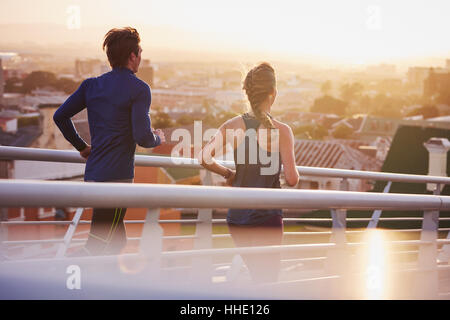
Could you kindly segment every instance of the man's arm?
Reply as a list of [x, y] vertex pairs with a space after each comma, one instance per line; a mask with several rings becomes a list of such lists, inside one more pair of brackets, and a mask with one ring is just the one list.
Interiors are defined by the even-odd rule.
[[157, 146], [161, 144], [161, 140], [159, 136], [154, 134], [151, 128], [151, 121], [149, 116], [149, 112], [151, 101], [151, 94], [149, 86], [143, 86], [134, 101], [132, 105], [132, 130], [134, 141], [140, 146], [146, 148], [152, 148]]
[[86, 108], [85, 99], [85, 93], [87, 82], [85, 79], [80, 86], [56, 111], [53, 117], [54, 121], [66, 139], [68, 141], [80, 152], [84, 150], [88, 146], [86, 142], [79, 136], [71, 120], [73, 116], [81, 111]]

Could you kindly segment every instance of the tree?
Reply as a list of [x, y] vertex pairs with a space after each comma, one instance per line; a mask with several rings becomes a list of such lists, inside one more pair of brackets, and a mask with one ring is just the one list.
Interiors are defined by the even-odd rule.
[[206, 115], [206, 116], [203, 120], [204, 123], [214, 128], [218, 128], [221, 125], [226, 121], [236, 116], [236, 113], [231, 112], [227, 111], [223, 111], [215, 115], [210, 114]]
[[54, 83], [53, 87], [58, 90], [61, 91], [66, 92], [64, 93], [70, 94], [76, 91], [80, 84], [79, 82], [76, 82], [70, 79], [62, 78], [63, 79], [59, 79]]
[[22, 80], [21, 80], [17, 78], [11, 78], [5, 81], [4, 91], [8, 93], [21, 93], [22, 91]]
[[27, 94], [30, 93], [37, 88], [50, 87], [56, 90], [66, 92], [64, 93], [70, 94], [74, 92], [79, 87], [80, 83], [67, 78], [57, 79], [56, 75], [50, 72], [42, 71], [34, 71], [27, 76], [22, 82], [21, 86], [19, 87], [19, 82], [16, 80], [12, 80], [8, 85], [8, 89], [17, 88], [20, 88], [20, 92]]
[[340, 115], [344, 115], [346, 111], [347, 105], [349, 104], [344, 101], [335, 98], [328, 95], [325, 95], [325, 96], [318, 98], [315, 100], [313, 105], [310, 110], [312, 112], [323, 113], [327, 113]]
[[339, 139], [346, 139], [350, 138], [353, 134], [354, 131], [351, 128], [344, 124], [341, 124], [334, 130], [332, 134], [334, 138]]
[[193, 124], [196, 119], [195, 119], [191, 116], [187, 114], [184, 114], [176, 120], [176, 124], [180, 126], [183, 126]]
[[344, 101], [349, 102], [351, 101], [361, 93], [363, 89], [363, 87], [360, 83], [356, 82], [351, 84], [347, 83], [341, 86], [340, 90], [341, 92], [341, 97]]
[[153, 117], [152, 115], [152, 126], [155, 128], [162, 128], [160, 129], [166, 128], [170, 128], [174, 126], [174, 122], [173, 121], [167, 113], [162, 112], [158, 111]]
[[203, 99], [202, 106], [208, 114], [211, 110], [215, 105], [218, 102], [215, 99], [211, 98], [205, 98], [206, 99]]
[[24, 79], [22, 86], [22, 92], [25, 93], [30, 93], [37, 88], [41, 87], [45, 87], [49, 86], [53, 87], [57, 80], [57, 79], [54, 73], [43, 71], [35, 71], [31, 73]]
[[369, 114], [382, 117], [391, 118], [401, 118], [402, 116], [401, 110], [405, 103], [405, 99], [398, 97], [389, 97], [384, 94], [379, 94], [373, 98], [372, 103], [371, 109]]

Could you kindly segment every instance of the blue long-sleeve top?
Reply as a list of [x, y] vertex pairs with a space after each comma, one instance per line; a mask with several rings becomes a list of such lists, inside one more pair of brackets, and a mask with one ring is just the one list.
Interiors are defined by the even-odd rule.
[[157, 147], [161, 142], [159, 136], [152, 132], [149, 112], [151, 101], [151, 91], [149, 86], [144, 82], [136, 77], [132, 71], [126, 68], [115, 68], [110, 72], [106, 73], [99, 77], [84, 80], [78, 89], [56, 111], [53, 118], [56, 124], [64, 136], [78, 151], [82, 151], [88, 144], [79, 136], [70, 118], [87, 107], [89, 127], [91, 138], [91, 151], [86, 164], [84, 181], [106, 181], [128, 179], [134, 178], [134, 157], [137, 144], [146, 148]]

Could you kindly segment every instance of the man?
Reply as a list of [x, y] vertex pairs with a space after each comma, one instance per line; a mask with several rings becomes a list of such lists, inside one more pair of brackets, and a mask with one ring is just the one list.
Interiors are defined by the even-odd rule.
[[[134, 174], [134, 157], [136, 144], [148, 148], [156, 147], [165, 141], [163, 132], [159, 129], [154, 131], [151, 127], [149, 112], [151, 101], [151, 92], [149, 86], [135, 76], [140, 64], [142, 50], [139, 44], [141, 40], [136, 29], [128, 27], [120, 29], [112, 29], [105, 36], [103, 47], [113, 70], [98, 77], [85, 80], [80, 86], [54, 114], [54, 120], [64, 136], [79, 152], [81, 156], [87, 159], [84, 180], [88, 182], [133, 182]], [[126, 235], [123, 221], [127, 208], [116, 208], [104, 209], [94, 208], [90, 232], [83, 255], [101, 255], [116, 254], [120, 252], [126, 244]], [[78, 134], [72, 123], [71, 118], [85, 108], [87, 108], [92, 147], [87, 144]]]

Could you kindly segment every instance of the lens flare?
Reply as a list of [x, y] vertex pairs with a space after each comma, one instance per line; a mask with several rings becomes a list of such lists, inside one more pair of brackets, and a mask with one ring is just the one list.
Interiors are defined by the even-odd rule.
[[384, 295], [385, 285], [385, 252], [383, 236], [382, 231], [378, 230], [374, 230], [368, 233], [367, 240], [367, 262], [365, 272], [366, 287], [367, 299], [382, 299]]

